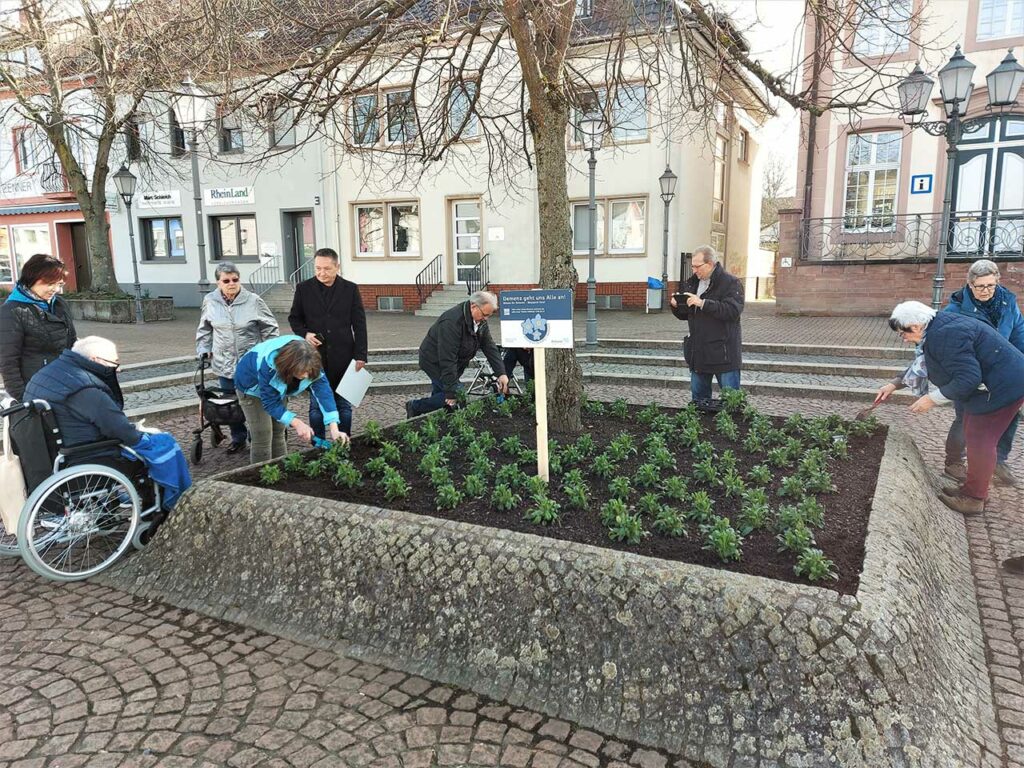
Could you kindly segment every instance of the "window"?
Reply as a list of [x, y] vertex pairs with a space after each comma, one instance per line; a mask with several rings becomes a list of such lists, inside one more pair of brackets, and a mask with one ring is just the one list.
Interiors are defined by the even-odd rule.
[[256, 222], [255, 216], [242, 216], [211, 217], [211, 224], [213, 235], [213, 249], [215, 261], [228, 260], [258, 260], [259, 256]]
[[471, 138], [479, 136], [479, 120], [475, 112], [471, 110], [471, 105], [476, 96], [478, 87], [476, 81], [454, 82], [449, 97], [448, 113], [450, 134], [454, 137]]
[[415, 202], [372, 202], [353, 205], [356, 257], [371, 258], [393, 257], [398, 258], [419, 258], [421, 252], [419, 204]]
[[0, 226], [0, 283], [13, 283], [13, 270], [12, 255], [9, 237], [9, 229], [5, 226]]
[[715, 250], [719, 254], [720, 260], [724, 261], [726, 253], [726, 237], [725, 233], [717, 231], [712, 231], [710, 234], [710, 244]]
[[588, 18], [593, 16], [593, 0], [576, 0], [575, 5], [575, 15], [579, 18]]
[[980, 0], [976, 40], [990, 40], [1004, 38], [1024, 36], [1024, 0]]
[[10, 226], [10, 232], [17, 270], [20, 273], [22, 267], [31, 256], [38, 253], [55, 253], [51, 247], [50, 226], [44, 222], [39, 224], [15, 225]]
[[377, 299], [377, 307], [378, 311], [391, 312], [400, 312], [404, 311], [404, 299], [400, 296], [379, 296]]
[[844, 230], [887, 229], [894, 227], [900, 156], [901, 131], [849, 135], [848, 140], [844, 202]]
[[175, 113], [173, 109], [168, 111], [169, 138], [172, 156], [178, 157], [184, 155], [187, 150], [184, 130], [178, 121]]
[[351, 109], [351, 130], [353, 143], [357, 145], [375, 145], [379, 138], [379, 124], [377, 112], [378, 106], [378, 96], [374, 94], [363, 94], [355, 97], [352, 102]]
[[142, 156], [142, 143], [140, 127], [140, 118], [133, 116], [127, 119], [124, 125], [124, 133], [127, 163], [138, 162]]
[[910, 44], [911, 20], [913, 13], [913, 0], [860, 0], [860, 14], [854, 34], [853, 45], [854, 54], [867, 57], [875, 57], [907, 52]]
[[295, 145], [296, 141], [294, 110], [287, 107], [276, 107], [272, 113], [270, 131], [270, 147], [290, 147]]
[[715, 139], [713, 185], [713, 212], [712, 220], [716, 223], [725, 223], [725, 214], [726, 204], [728, 140], [719, 134]]
[[36, 126], [14, 129], [14, 142], [18, 173], [23, 173], [31, 170], [50, 159], [52, 152], [48, 145], [48, 141], [42, 130]]
[[139, 222], [142, 235], [143, 257], [144, 261], [152, 261], [168, 259], [185, 260], [185, 246], [181, 217], [143, 219]]
[[607, 98], [607, 89], [599, 88], [583, 97], [581, 107], [575, 111], [574, 122], [576, 128], [574, 132], [576, 144], [582, 143], [582, 137], [578, 128], [579, 123], [587, 116], [606, 116], [610, 123], [610, 135], [615, 142], [642, 141], [648, 138], [648, 123], [646, 89], [643, 84], [629, 84], [619, 86], [612, 101], [610, 111], [606, 110]]
[[749, 133], [745, 130], [741, 129], [739, 133], [738, 146], [738, 150], [739, 160], [745, 162], [749, 162]]
[[410, 89], [386, 93], [387, 115], [387, 138], [389, 142], [400, 143], [407, 143], [413, 140], [417, 135], [417, 127], [415, 110]]
[[[597, 238], [594, 251], [599, 254], [625, 255], [644, 253], [646, 246], [646, 200], [629, 198], [619, 199], [597, 199]], [[576, 255], [589, 254], [589, 202], [574, 202], [572, 219], [573, 229], [573, 250]]]
[[242, 131], [235, 116], [225, 116], [220, 119], [218, 127], [218, 144], [220, 153], [241, 153], [244, 149], [243, 136]]

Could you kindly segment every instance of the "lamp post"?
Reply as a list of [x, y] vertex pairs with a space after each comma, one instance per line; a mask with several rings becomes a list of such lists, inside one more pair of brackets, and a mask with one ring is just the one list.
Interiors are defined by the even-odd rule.
[[588, 164], [589, 170], [589, 225], [587, 299], [586, 344], [588, 348], [595, 348], [598, 342], [597, 331], [596, 302], [595, 253], [597, 235], [596, 196], [596, 151], [601, 148], [605, 127], [603, 118], [596, 115], [588, 115], [579, 124], [583, 147], [589, 154]]
[[[944, 136], [947, 144], [946, 153], [947, 163], [937, 263], [933, 284], [932, 307], [937, 310], [941, 307], [944, 281], [944, 269], [950, 235], [952, 213], [953, 181], [957, 158], [957, 147], [964, 135], [976, 132], [990, 121], [990, 114], [966, 119], [967, 108], [973, 89], [972, 79], [976, 67], [966, 59], [958, 46], [950, 60], [938, 73], [942, 101], [947, 120], [924, 121], [934, 82], [918, 66], [898, 84], [901, 118], [912, 128], [920, 127], [932, 136]], [[1015, 104], [1024, 79], [1024, 69], [1013, 56], [1011, 49], [1003, 60], [986, 78], [989, 107], [994, 109]]]
[[141, 289], [139, 277], [133, 221], [131, 208], [137, 180], [127, 167], [122, 165], [117, 172], [113, 174], [113, 179], [116, 190], [126, 206], [130, 241], [130, 249], [133, 269], [136, 323], [144, 324]]
[[197, 235], [197, 244], [200, 272], [198, 287], [201, 297], [209, 291], [207, 272], [202, 204], [198, 158], [198, 134], [203, 128], [208, 119], [211, 104], [209, 96], [195, 84], [191, 77], [187, 77], [180, 85], [181, 91], [174, 96], [175, 113], [181, 126], [189, 131], [189, 148], [191, 156], [191, 168]]
[[661, 190], [661, 197], [664, 203], [663, 249], [662, 292], [661, 311], [665, 310], [668, 288], [668, 259], [669, 237], [669, 223], [670, 205], [675, 193], [675, 189], [678, 178], [671, 170], [667, 163], [665, 170], [659, 178], [659, 182]]

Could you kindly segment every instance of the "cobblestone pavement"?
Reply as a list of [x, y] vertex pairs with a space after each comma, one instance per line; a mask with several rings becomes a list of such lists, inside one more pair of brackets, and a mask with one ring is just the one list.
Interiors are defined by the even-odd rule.
[[[883, 319], [875, 317], [846, 318], [781, 316], [774, 313], [774, 302], [750, 302], [745, 309], [742, 320], [743, 339], [748, 342], [782, 342], [808, 344], [898, 347], [900, 343]], [[159, 357], [171, 357], [195, 354], [194, 340], [199, 311], [194, 308], [176, 308], [174, 320], [147, 324], [143, 329], [135, 326], [83, 321], [76, 324], [80, 336], [94, 334], [110, 338], [117, 342], [123, 363], [132, 363], [155, 359], [154, 350], [159, 350]], [[668, 312], [647, 314], [642, 312], [605, 311], [597, 313], [599, 338], [669, 339], [681, 340], [686, 326]], [[372, 348], [417, 347], [434, 319], [399, 313], [368, 312], [368, 334]], [[577, 338], [585, 335], [586, 311], [576, 310], [574, 319]], [[282, 328], [288, 328], [286, 314], [278, 313], [277, 318]]]
[[[638, 767], [680, 765], [664, 755], [626, 747], [529, 712], [520, 712], [351, 658], [233, 626], [87, 584], [59, 586], [41, 581], [10, 559], [0, 562], [0, 709], [0, 766], [229, 765], [393, 766], [462, 764], [576, 767], [614, 765], [620, 755]], [[986, 649], [1007, 768], [1024, 768], [1024, 578], [1003, 572], [997, 563], [1008, 554], [1024, 552], [1019, 531], [1024, 492], [1014, 488], [994, 488], [986, 514], [965, 520], [985, 633]], [[886, 405], [876, 411], [881, 420], [911, 432], [932, 469], [941, 470], [943, 440], [952, 416], [946, 408], [913, 417], [905, 406]], [[839, 412], [849, 417], [858, 407], [820, 399], [759, 396], [751, 398], [762, 411], [779, 415]], [[590, 385], [590, 396], [679, 405], [689, 396], [677, 389]], [[379, 395], [369, 399], [356, 426], [372, 417], [388, 425], [402, 417], [405, 395]], [[245, 458], [208, 448], [207, 459], [193, 471], [197, 477], [243, 464]], [[158, 423], [183, 440], [194, 425], [194, 419], [179, 417]], [[1024, 463], [1019, 446], [1011, 457], [1012, 470], [1024, 478]]]

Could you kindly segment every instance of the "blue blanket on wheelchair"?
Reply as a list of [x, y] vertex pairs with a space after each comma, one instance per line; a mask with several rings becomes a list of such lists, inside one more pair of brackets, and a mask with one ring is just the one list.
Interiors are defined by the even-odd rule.
[[[170, 510], [184, 491], [188, 489], [192, 483], [185, 455], [171, 434], [162, 432], [154, 433], [144, 432], [141, 440], [131, 448], [144, 460], [149, 476], [161, 487], [162, 505], [165, 510]], [[125, 453], [124, 456], [131, 458], [131, 454]]]

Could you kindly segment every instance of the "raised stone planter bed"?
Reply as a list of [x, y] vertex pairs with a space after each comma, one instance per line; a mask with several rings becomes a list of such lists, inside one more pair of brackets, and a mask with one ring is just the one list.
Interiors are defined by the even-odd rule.
[[[67, 297], [66, 302], [69, 306], [73, 318], [77, 320], [89, 320], [114, 323], [135, 323], [135, 302], [134, 298], [124, 299], [92, 299]], [[173, 308], [173, 300], [169, 298], [146, 298], [142, 300], [144, 321], [149, 322], [174, 319]]]
[[206, 613], [288, 634], [350, 644], [347, 650], [386, 659], [391, 665], [719, 766], [975, 766], [992, 764], [998, 745], [963, 520], [937, 504], [919, 454], [908, 436], [889, 432], [871, 515], [863, 570], [856, 596], [799, 585], [401, 512], [236, 485], [222, 477], [196, 484], [149, 548], [103, 578], [119, 587]]

